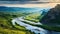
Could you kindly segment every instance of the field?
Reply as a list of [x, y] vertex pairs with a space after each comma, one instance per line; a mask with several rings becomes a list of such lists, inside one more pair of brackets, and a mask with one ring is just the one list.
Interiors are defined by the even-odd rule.
[[37, 22], [35, 23], [39, 22], [39, 17], [42, 15], [39, 13], [32, 13], [34, 14], [30, 14], [24, 17], [26, 18], [23, 19], [28, 20], [33, 22]]
[[[24, 27], [19, 25], [16, 23], [15, 27], [14, 24], [13, 26], [11, 21], [14, 17], [15, 18], [19, 17], [24, 16], [24, 20], [26, 20], [37, 23], [38, 22], [39, 22], [44, 15], [41, 15], [41, 14], [37, 12], [38, 13], [31, 13], [27, 14], [29, 13], [23, 13], [15, 14], [11, 13], [13, 14], [9, 14], [1, 12], [0, 13], [0, 34], [33, 34], [35, 33], [28, 30]], [[33, 26], [40, 27], [48, 30], [59, 31], [60, 31], [60, 27], [56, 27], [44, 25], [45, 24], [41, 25], [36, 25], [29, 23], [28, 23], [25, 21], [22, 22], [29, 24]]]
[[[28, 20], [36, 23], [40, 21], [38, 20], [42, 20], [40, 19], [45, 15], [38, 14], [40, 13], [34, 13], [36, 14], [31, 14], [25, 17], [25, 20]], [[23, 21], [23, 22], [31, 25], [34, 26], [40, 27], [48, 30], [55, 31], [59, 31], [60, 33], [60, 27], [52, 26], [44, 25], [46, 24], [40, 25], [36, 25]], [[34, 20], [33, 21], [33, 19], [34, 19]]]
[[16, 15], [7, 14], [3, 13], [0, 13], [0, 34], [33, 34], [33, 33], [25, 29], [25, 27], [17, 25], [17, 23], [14, 27], [11, 22], [12, 18], [16, 18], [18, 16]]

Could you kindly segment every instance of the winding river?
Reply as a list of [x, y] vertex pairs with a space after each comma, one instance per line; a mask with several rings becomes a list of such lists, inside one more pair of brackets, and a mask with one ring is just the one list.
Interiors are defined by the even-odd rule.
[[15, 23], [19, 24], [20, 26], [24, 26], [27, 30], [31, 30], [30, 31], [35, 33], [36, 34], [60, 34], [60, 32], [58, 32], [46, 30], [42, 28], [35, 26], [30, 25], [23, 22], [21, 21], [25, 21], [31, 23], [31, 24], [42, 25], [40, 22], [37, 23], [26, 20], [23, 19], [23, 17], [16, 17], [18, 18], [14, 18], [12, 21], [12, 24], [15, 25]]

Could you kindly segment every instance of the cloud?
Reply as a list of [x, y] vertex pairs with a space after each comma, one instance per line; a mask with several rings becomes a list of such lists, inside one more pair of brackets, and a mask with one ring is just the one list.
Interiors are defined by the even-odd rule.
[[37, 0], [0, 0], [1, 1], [39, 1]]
[[0, 0], [0, 4], [36, 4], [45, 3], [56, 2], [60, 2], [60, 0], [14, 0], [16, 1], [12, 0], [4, 1]]
[[11, 7], [23, 7], [27, 8], [25, 7], [29, 8], [36, 7], [41, 7], [39, 8], [43, 7], [47, 8], [48, 7], [54, 7], [58, 4], [60, 4], [60, 3], [47, 3], [45, 4], [0, 4], [0, 6], [4, 6]]
[[46, 3], [48, 1], [46, 0], [14, 0], [16, 1], [12, 0], [5, 0], [7, 1], [3, 0], [0, 0], [0, 4], [35, 4]]

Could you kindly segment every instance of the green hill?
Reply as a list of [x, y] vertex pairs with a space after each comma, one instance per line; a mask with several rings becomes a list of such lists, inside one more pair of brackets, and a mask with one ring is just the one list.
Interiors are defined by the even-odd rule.
[[[14, 18], [18, 16], [16, 15], [11, 14], [13, 15], [9, 14], [2, 13], [0, 11], [0, 34], [34, 34], [32, 32], [25, 29], [25, 27], [17, 25], [17, 23], [14, 27], [11, 22], [12, 18]], [[21, 15], [20, 14], [20, 16], [21, 16]]]
[[48, 11], [48, 13], [41, 18], [43, 19], [40, 19], [40, 21], [43, 25], [42, 24], [43, 28], [50, 30], [59, 31], [60, 31], [60, 4], [58, 4], [58, 5]]

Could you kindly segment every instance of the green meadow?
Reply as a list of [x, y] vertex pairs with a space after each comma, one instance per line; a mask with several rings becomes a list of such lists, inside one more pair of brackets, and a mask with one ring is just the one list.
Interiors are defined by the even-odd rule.
[[[19, 15], [14, 15], [4, 13], [0, 13], [0, 34], [34, 34], [34, 33], [25, 29], [25, 27], [21, 26], [20, 27], [17, 23], [15, 26], [13, 26], [11, 21], [13, 17], [14, 18], [18, 17], [18, 16]], [[21, 15], [22, 15], [24, 14], [20, 14], [19, 17]]]

